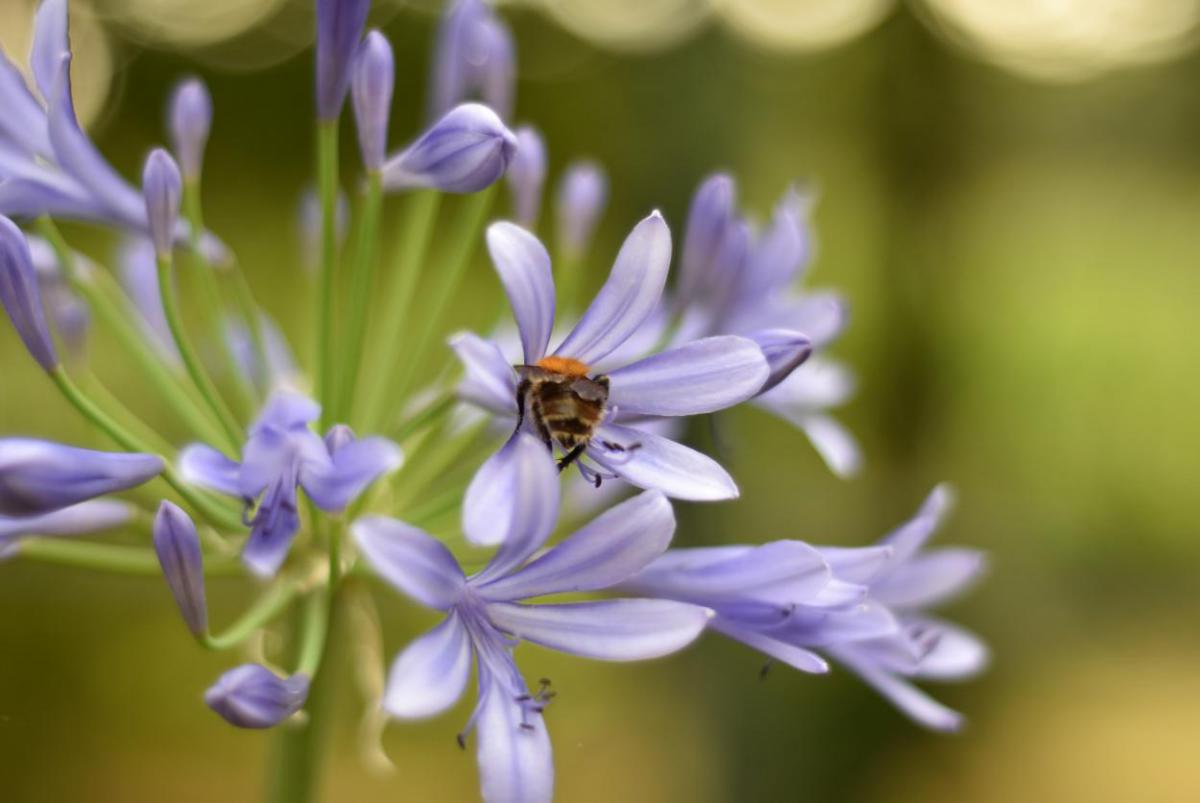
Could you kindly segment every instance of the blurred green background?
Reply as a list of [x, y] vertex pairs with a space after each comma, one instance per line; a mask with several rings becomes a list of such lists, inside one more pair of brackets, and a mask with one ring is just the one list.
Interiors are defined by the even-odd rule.
[[[723, 416], [724, 457], [744, 492], [734, 505], [681, 508], [677, 543], [798, 537], [820, 543], [867, 544], [909, 515], [938, 480], [957, 485], [960, 505], [939, 540], [988, 550], [990, 577], [951, 613], [991, 643], [995, 665], [975, 682], [930, 689], [971, 718], [967, 732], [952, 737], [922, 732], [844, 671], [813, 678], [778, 667], [760, 682], [758, 654], [715, 637], [651, 666], [596, 665], [523, 646], [518, 656], [527, 677], [551, 676], [561, 694], [549, 713], [560, 801], [1191, 801], [1200, 799], [1200, 708], [1197, 486], [1200, 470], [1200, 56], [1189, 49], [1200, 10], [1194, 2], [885, 2], [644, 2], [563, 3], [505, 9], [519, 46], [518, 120], [536, 123], [547, 137], [553, 180], [568, 159], [591, 155], [609, 168], [613, 195], [591, 263], [598, 284], [625, 231], [653, 207], [662, 208], [678, 239], [692, 188], [717, 167], [737, 173], [746, 205], [764, 215], [791, 179], [808, 179], [820, 187], [813, 285], [843, 289], [852, 306], [852, 326], [833, 351], [857, 370], [859, 394], [839, 415], [861, 438], [868, 461], [860, 478], [835, 480], [797, 431], [752, 409]], [[0, 567], [0, 799], [15, 801], [244, 801], [259, 797], [269, 737], [230, 729], [202, 705], [202, 690], [231, 662], [194, 646], [161, 583], [12, 562]], [[218, 115], [206, 165], [207, 219], [237, 250], [258, 295], [298, 344], [307, 342], [305, 271], [295, 232], [296, 200], [311, 179], [309, 4], [101, 0], [76, 8], [77, 78], [98, 144], [126, 176], [136, 176], [146, 149], [162, 140], [162, 103], [176, 78], [195, 71], [209, 81]], [[396, 768], [388, 775], [364, 765], [356, 733], [363, 705], [348, 677], [324, 788], [330, 801], [469, 800], [478, 795], [474, 759], [453, 744], [470, 703], [426, 723], [390, 725], [383, 743]], [[0, 430], [84, 442], [89, 436], [5, 329], [0, 335]], [[433, 9], [381, 4], [374, 14], [396, 46], [398, 87], [391, 139], [406, 141], [422, 118]], [[98, 336], [90, 356], [100, 374], [155, 425], [171, 432], [169, 417], [142, 396], [138, 373]], [[445, 330], [470, 325], [494, 307], [498, 283], [480, 258]], [[380, 591], [387, 657], [433, 620], [395, 595]], [[0, 36], [9, 51], [23, 52], [28, 10], [21, 0], [5, 0]], [[227, 580], [209, 588], [216, 621], [228, 621], [250, 589]], [[74, 240], [102, 259], [109, 244], [93, 230], [73, 229]], [[358, 164], [349, 125], [343, 150], [347, 188]]]

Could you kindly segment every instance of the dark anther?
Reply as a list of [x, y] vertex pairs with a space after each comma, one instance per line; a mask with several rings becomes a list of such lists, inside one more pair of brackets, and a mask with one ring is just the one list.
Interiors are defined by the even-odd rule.
[[461, 733], [456, 734], [456, 741], [459, 749], [465, 751], [466, 747], [466, 739], [465, 734], [460, 732]]
[[526, 694], [522, 694], [516, 697], [515, 701], [519, 703], [528, 701], [532, 699], [532, 696], [527, 693]]
[[524, 730], [530, 731], [534, 731], [535, 727], [531, 724], [524, 722], [520, 723], [520, 727]]
[[765, 680], [768, 675], [773, 663], [772, 659], [768, 659], [763, 665], [759, 672], [758, 676], [760, 681]]

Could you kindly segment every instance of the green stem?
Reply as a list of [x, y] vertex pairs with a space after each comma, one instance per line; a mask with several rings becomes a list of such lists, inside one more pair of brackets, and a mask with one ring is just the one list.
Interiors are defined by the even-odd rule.
[[341, 365], [343, 372], [339, 377], [342, 390], [333, 420], [340, 420], [352, 409], [371, 305], [371, 297], [378, 260], [379, 220], [383, 196], [382, 177], [379, 171], [371, 171], [368, 175], [362, 210], [362, 218], [351, 278], [350, 296], [345, 335], [345, 351]]
[[580, 290], [583, 266], [582, 255], [570, 249], [559, 247], [555, 262], [555, 282], [557, 289], [556, 295], [562, 306], [560, 318], [570, 315], [581, 308], [577, 296]]
[[204, 368], [185, 330], [173, 287], [172, 261], [169, 254], [158, 254], [157, 267], [160, 295], [166, 319], [174, 341], [192, 381], [215, 415], [223, 430], [227, 445], [236, 454], [241, 445], [242, 435], [241, 428], [232, 412], [221, 397]]
[[452, 388], [442, 392], [431, 402], [399, 426], [393, 434], [395, 440], [402, 441], [429, 425], [437, 422], [452, 409], [457, 400], [456, 391]]
[[306, 721], [286, 724], [278, 729], [273, 775], [270, 782], [269, 799], [272, 803], [312, 803], [316, 800], [320, 761], [324, 740], [329, 729], [334, 711], [333, 703], [340, 667], [341, 635], [337, 626], [342, 617], [341, 595], [331, 613], [323, 595], [315, 593], [308, 598], [304, 613], [303, 631], [297, 670], [310, 675], [313, 679], [305, 708], [308, 715]]
[[435, 191], [421, 191], [406, 199], [391, 279], [382, 306], [382, 331], [373, 340], [376, 358], [373, 364], [361, 421], [366, 431], [374, 431], [383, 414], [384, 403], [388, 402], [388, 380], [395, 365], [407, 354], [401, 341], [408, 316], [408, 312], [433, 231], [442, 195]]
[[450, 467], [473, 447], [480, 433], [486, 426], [486, 422], [482, 422], [447, 440], [441, 440], [440, 433], [433, 433], [431, 437], [436, 445], [427, 452], [422, 451], [418, 459], [415, 453], [406, 464], [412, 468], [397, 475], [397, 483], [402, 487], [393, 500], [393, 508], [398, 511], [406, 512], [409, 504], [434, 480], [444, 471]]
[[322, 428], [328, 424], [332, 404], [334, 333], [333, 313], [335, 305], [334, 291], [337, 254], [336, 215], [338, 171], [338, 128], [336, 119], [331, 121], [319, 121], [317, 129], [317, 160], [318, 188], [321, 211], [321, 255], [318, 286], [315, 300], [317, 325], [314, 330], [316, 337], [314, 356], [318, 398], [323, 406]]
[[94, 373], [89, 371], [83, 380], [88, 393], [102, 408], [109, 411], [140, 440], [148, 444], [154, 452], [165, 455], [173, 453], [174, 447], [164, 438], [148, 426], [122, 403]]
[[[44, 563], [116, 573], [145, 576], [159, 576], [162, 571], [156, 554], [151, 550], [140, 547], [48, 538], [31, 537], [22, 540], [18, 548], [18, 557]], [[205, 573], [213, 576], [231, 574], [238, 570], [239, 564], [231, 558], [209, 562]]]
[[295, 597], [298, 590], [298, 584], [294, 581], [285, 579], [275, 583], [237, 620], [223, 632], [216, 635], [206, 634], [201, 637], [201, 643], [210, 650], [225, 650], [239, 645], [253, 633], [267, 624], [286, 609]]
[[133, 322], [140, 316], [106, 272], [90, 271], [85, 275], [56, 226], [47, 218], [40, 218], [37, 225], [39, 232], [51, 245], [72, 287], [86, 299], [90, 307], [114, 334], [164, 400], [169, 404], [195, 435], [210, 443], [218, 443], [222, 440], [220, 431], [195, 402], [185, 386], [163, 360], [148, 338]]
[[399, 403], [404, 400], [411, 386], [421, 359], [425, 355], [433, 337], [443, 331], [440, 325], [444, 311], [455, 293], [477, 248], [481, 233], [497, 188], [493, 186], [466, 197], [455, 219], [455, 228], [447, 241], [449, 245], [443, 260], [436, 273], [436, 285], [430, 289], [427, 304], [423, 305], [423, 325], [418, 327], [411, 349], [405, 349], [411, 357], [400, 361], [398, 378], [389, 395]]
[[[87, 419], [125, 450], [133, 452], [154, 453], [145, 443], [122, 427], [95, 405], [66, 374], [62, 367], [58, 367], [48, 375], [71, 404]], [[231, 529], [244, 529], [240, 517], [185, 483], [170, 463], [166, 462], [162, 476], [196, 512], [202, 515], [215, 525]]]

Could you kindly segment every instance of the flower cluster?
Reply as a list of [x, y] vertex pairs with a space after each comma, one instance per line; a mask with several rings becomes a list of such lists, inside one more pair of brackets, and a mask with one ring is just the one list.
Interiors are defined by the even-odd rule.
[[[150, 150], [139, 189], [116, 173], [81, 129], [72, 110], [67, 0], [43, 0], [36, 16], [29, 85], [14, 63], [0, 53], [0, 298], [18, 338], [52, 385], [116, 452], [23, 438], [0, 439], [0, 556], [120, 572], [158, 568], [191, 636], [210, 650], [231, 650], [286, 622], [283, 638], [261, 640], [253, 662], [232, 666], [202, 696], [217, 716], [240, 728], [321, 728], [325, 706], [307, 707], [309, 692], [338, 678], [326, 669], [339, 646], [356, 651], [379, 711], [396, 720], [444, 712], [460, 698], [474, 669], [477, 701], [457, 743], [475, 740], [483, 799], [502, 802], [551, 800], [554, 776], [546, 711], [556, 694], [548, 680], [527, 684], [514, 657], [524, 641], [596, 661], [634, 661], [666, 656], [711, 630], [807, 673], [845, 666], [926, 727], [954, 731], [962, 717], [926, 696], [911, 681], [967, 677], [984, 667], [988, 651], [976, 637], [927, 613], [978, 576], [983, 558], [972, 550], [923, 548], [948, 508], [949, 491], [938, 487], [915, 517], [873, 547], [818, 547], [794, 540], [744, 545], [670, 548], [677, 527], [671, 499], [716, 503], [740, 495], [728, 468], [687, 441], [684, 421], [751, 403], [801, 429], [837, 476], [852, 475], [861, 460], [855, 440], [828, 412], [852, 392], [849, 371], [822, 353], [846, 325], [845, 305], [836, 295], [797, 287], [812, 255], [808, 193], [788, 188], [762, 228], [737, 207], [734, 178], [720, 173], [702, 182], [691, 205], [674, 282], [672, 230], [657, 210], [633, 225], [596, 296], [583, 304], [579, 287], [609, 190], [604, 169], [586, 158], [567, 165], [553, 194], [554, 241], [538, 239], [550, 152], [537, 127], [513, 127], [515, 52], [512, 33], [483, 0], [455, 0], [441, 19], [433, 63], [428, 127], [399, 149], [388, 146], [395, 66], [390, 44], [380, 30], [365, 31], [369, 0], [316, 0], [316, 189], [300, 230], [314, 281], [311, 349], [293, 349], [255, 298], [232, 249], [203, 225], [201, 185], [215, 103], [199, 78], [184, 79], [168, 99], [169, 149]], [[442, 317], [478, 251], [485, 250], [512, 311], [512, 324], [447, 339], [462, 368], [422, 381]], [[350, 611], [375, 605], [363, 580], [373, 576], [445, 618], [399, 652], [385, 680], [368, 638], [329, 637]], [[85, 364], [90, 327], [103, 326], [143, 374], [149, 394], [188, 436], [180, 449], [132, 412]], [[206, 577], [239, 574], [262, 588], [258, 599], [223, 630], [210, 622]], [[352, 219], [340, 194], [338, 129], [348, 96], [353, 107], [363, 178]], [[112, 228], [121, 241], [112, 261], [75, 252], [56, 224], [65, 218]], [[399, 206], [400, 247], [385, 276], [378, 269], [384, 203]], [[454, 204], [448, 246], [434, 257], [428, 245], [445, 203]], [[508, 184], [512, 221], [491, 219], [500, 179]], [[563, 507], [587, 523], [556, 539]], [[200, 311], [199, 323], [184, 319], [178, 300], [184, 293]], [[428, 262], [427, 295], [416, 306], [413, 293]], [[481, 569], [468, 556], [479, 547], [493, 551]], [[115, 529], [118, 542], [80, 538]]]

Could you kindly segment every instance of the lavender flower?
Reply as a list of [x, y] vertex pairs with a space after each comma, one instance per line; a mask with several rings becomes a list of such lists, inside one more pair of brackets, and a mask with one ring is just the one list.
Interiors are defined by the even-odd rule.
[[692, 202], [685, 241], [681, 279], [676, 304], [685, 316], [678, 337], [686, 339], [702, 335], [738, 334], [758, 341], [771, 365], [771, 374], [754, 403], [802, 429], [836, 475], [849, 476], [856, 472], [862, 459], [854, 437], [826, 411], [845, 402], [853, 391], [853, 381], [847, 368], [825, 357], [808, 358], [826, 347], [846, 325], [844, 301], [832, 293], [800, 293], [793, 290], [811, 256], [811, 238], [807, 222], [809, 200], [790, 188], [777, 205], [770, 225], [756, 238], [736, 209], [736, 185], [731, 177], [719, 173], [703, 182]]
[[176, 159], [179, 163], [185, 182], [194, 182], [198, 180], [202, 169], [205, 150], [211, 129], [213, 113], [211, 97], [203, 81], [197, 78], [191, 78], [182, 82], [174, 89], [169, 103], [168, 126]]
[[516, 221], [522, 226], [528, 229], [535, 228], [541, 205], [543, 186], [546, 175], [546, 152], [543, 138], [537, 130], [530, 126], [521, 126], [515, 132], [517, 143], [516, 152], [509, 167], [507, 178], [512, 195]]
[[512, 115], [515, 78], [515, 58], [511, 33], [486, 3], [479, 0], [457, 0], [450, 4], [440, 23], [434, 55], [430, 109], [431, 120], [441, 116], [458, 104], [477, 97], [497, 112], [505, 121]]
[[988, 661], [988, 649], [977, 637], [962, 628], [929, 615], [926, 611], [961, 594], [979, 577], [985, 565], [984, 556], [976, 550], [960, 548], [923, 549], [950, 507], [951, 495], [947, 487], [941, 485], [932, 492], [914, 518], [889, 534], [881, 542], [889, 548], [889, 556], [877, 567], [841, 564], [842, 550], [824, 550], [836, 574], [869, 586], [871, 598], [894, 612], [899, 625], [894, 632], [879, 637], [835, 643], [826, 648], [829, 654], [863, 679], [915, 721], [935, 730], [956, 731], [963, 726], [963, 716], [939, 703], [911, 684], [910, 680], [961, 680], [983, 671]]
[[366, 36], [356, 56], [352, 86], [352, 96], [362, 158], [367, 170], [373, 172], [381, 169], [385, 157], [395, 69], [392, 50], [387, 38], [377, 30], [371, 30]]
[[915, 516], [873, 548], [814, 548], [798, 541], [779, 541], [756, 547], [740, 546], [671, 550], [618, 587], [622, 592], [695, 603], [716, 611], [709, 627], [803, 671], [824, 672], [828, 666], [813, 650], [820, 650], [849, 668], [922, 725], [943, 731], [961, 728], [961, 716], [935, 702], [905, 679], [966, 679], [985, 667], [988, 651], [971, 633], [926, 615], [923, 610], [960, 592], [980, 571], [983, 557], [973, 550], [943, 549], [919, 555], [919, 550], [937, 526], [948, 504], [948, 490], [938, 487]]
[[265, 366], [261, 361], [248, 326], [241, 318], [229, 317], [224, 321], [224, 334], [236, 363], [236, 367], [258, 391], [266, 395], [278, 389], [298, 388], [303, 380], [294, 356], [286, 339], [273, 319], [265, 313], [261, 313], [259, 323], [265, 354]]
[[134, 508], [126, 503], [111, 499], [94, 499], [48, 512], [27, 516], [15, 516], [0, 515], [0, 559], [10, 557], [17, 549], [21, 540], [27, 537], [58, 537], [88, 534], [118, 527], [133, 519]]
[[[603, 387], [607, 375], [607, 397], [585, 450], [564, 459], [563, 467], [578, 456], [580, 471], [593, 481], [617, 476], [639, 487], [657, 489], [672, 497], [699, 500], [735, 498], [737, 486], [720, 465], [703, 455], [638, 425], [643, 416], [688, 416], [720, 410], [753, 397], [767, 377], [768, 369], [759, 347], [742, 337], [705, 338], [619, 367], [620, 351], [658, 307], [670, 262], [671, 234], [657, 211], [637, 225], [621, 249], [608, 280], [571, 332], [546, 356], [554, 323], [555, 291], [548, 254], [535, 236], [510, 223], [492, 224], [487, 235], [489, 250], [514, 312], [523, 345], [525, 366], [554, 371], [562, 369]], [[517, 374], [496, 344], [471, 335], [461, 335], [451, 343], [468, 373], [460, 389], [461, 397], [507, 419], [519, 415]], [[467, 509], [476, 498], [493, 498], [498, 506], [509, 505], [515, 490], [510, 467], [517, 446], [515, 437], [483, 465], [467, 491]], [[465, 533], [474, 541], [488, 544], [488, 518], [474, 520], [469, 513], [464, 518]], [[555, 445], [531, 412], [523, 418], [522, 428]], [[605, 365], [610, 355], [618, 359], [615, 365]]]
[[18, 227], [6, 217], [0, 216], [0, 303], [5, 309], [17, 333], [32, 356], [45, 371], [52, 372], [60, 363], [45, 317], [38, 280], [28, 243]]
[[259, 664], [245, 664], [225, 672], [205, 693], [205, 701], [208, 706], [230, 724], [240, 728], [261, 729], [273, 727], [301, 709], [308, 695], [309, 679], [304, 673], [282, 678]]
[[179, 215], [182, 186], [182, 180], [178, 166], [165, 150], [159, 148], [152, 151], [146, 161], [143, 174], [143, 192], [151, 237], [158, 257], [169, 256]]
[[490, 186], [504, 174], [517, 146], [516, 137], [489, 107], [471, 103], [455, 107], [403, 151], [390, 157], [382, 167], [384, 187], [392, 191], [425, 188], [433, 188], [450, 193], [473, 193]]
[[103, 452], [69, 446], [48, 441], [22, 438], [0, 438], [0, 516], [25, 516], [38, 515], [61, 509], [98, 496], [127, 490], [147, 482], [162, 473], [165, 467], [161, 457], [149, 454]]
[[273, 395], [250, 430], [240, 465], [209, 446], [194, 443], [180, 454], [180, 471], [189, 482], [245, 500], [248, 505], [258, 500], [250, 535], [243, 550], [243, 562], [259, 576], [274, 576], [286, 557], [299, 525], [297, 489], [301, 488], [321, 511], [340, 512], [382, 474], [400, 467], [403, 453], [389, 440], [375, 437], [352, 441], [333, 451], [308, 425], [319, 417], [320, 407], [313, 401], [297, 393], [281, 391]]
[[472, 659], [477, 666], [478, 702], [466, 730], [478, 728], [478, 758], [485, 801], [549, 801], [553, 784], [551, 747], [541, 713], [552, 696], [547, 684], [531, 693], [515, 664], [511, 651], [521, 639], [582, 657], [615, 661], [643, 660], [669, 654], [691, 643], [703, 629], [711, 612], [701, 607], [661, 600], [626, 599], [530, 605], [520, 601], [554, 594], [604, 589], [637, 572], [665, 550], [675, 529], [671, 506], [660, 493], [648, 492], [615, 507], [531, 562], [554, 528], [559, 500], [557, 477], [540, 444], [529, 436], [518, 436], [513, 445], [517, 495], [507, 515], [493, 514], [491, 526], [502, 531], [489, 540], [503, 544], [483, 570], [468, 578], [448, 550], [428, 534], [402, 522], [382, 517], [360, 518], [351, 528], [357, 544], [373, 567], [399, 591], [422, 604], [446, 614], [446, 620], [405, 649], [393, 663], [384, 699], [385, 710], [399, 718], [424, 718], [445, 710], [459, 698], [466, 684]]
[[117, 253], [118, 277], [124, 291], [138, 314], [137, 323], [148, 339], [163, 358], [172, 364], [181, 365], [181, 359], [167, 321], [160, 294], [154, 244], [147, 238], [130, 236], [123, 241]]
[[353, 62], [362, 34], [370, 4], [369, 0], [316, 0], [317, 27], [316, 46], [316, 98], [318, 118], [323, 121], [334, 121], [339, 115], [350, 85]]
[[153, 533], [154, 546], [165, 578], [186, 625], [193, 635], [199, 636], [207, 630], [207, 612], [202, 555], [198, 536], [194, 524], [184, 511], [168, 501], [162, 501], [154, 522]]
[[[72, 288], [61, 270], [57, 256], [49, 244], [41, 238], [25, 235], [29, 249], [45, 311], [57, 335], [66, 346], [71, 356], [79, 359], [84, 353], [91, 321], [91, 314], [88, 306]], [[75, 257], [81, 274], [88, 269], [85, 257], [76, 253]]]
[[597, 162], [583, 161], [568, 166], [561, 179], [556, 199], [556, 209], [558, 236], [561, 247], [568, 255], [577, 256], [586, 251], [597, 223], [607, 202], [608, 189], [606, 173]]

